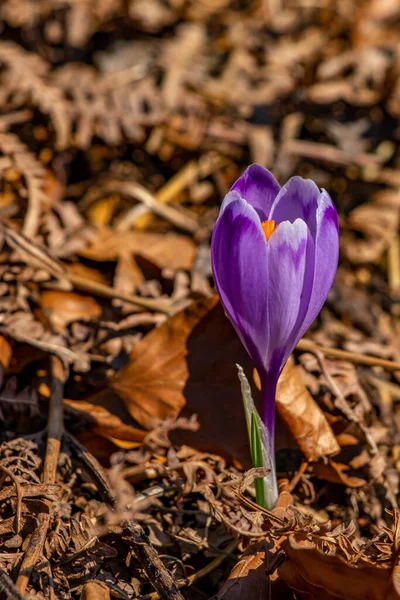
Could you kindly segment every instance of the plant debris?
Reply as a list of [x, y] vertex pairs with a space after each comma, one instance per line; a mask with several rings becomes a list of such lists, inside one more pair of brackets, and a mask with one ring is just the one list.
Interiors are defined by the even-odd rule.
[[[0, 459], [0, 594], [12, 598], [180, 600], [277, 598], [293, 599], [394, 600], [400, 597], [398, 562], [400, 435], [400, 285], [399, 6], [395, 0], [315, 3], [221, 0], [87, 0], [4, 0], [0, 6]], [[242, 365], [258, 403], [257, 375], [214, 294], [210, 263], [210, 238], [223, 196], [250, 162], [262, 163], [282, 182], [294, 175], [310, 177], [333, 196], [340, 217], [341, 255], [337, 277], [322, 313], [298, 346], [278, 385], [276, 454], [281, 493], [278, 505], [271, 513], [255, 505], [254, 479], [266, 473], [251, 469], [236, 363]]]

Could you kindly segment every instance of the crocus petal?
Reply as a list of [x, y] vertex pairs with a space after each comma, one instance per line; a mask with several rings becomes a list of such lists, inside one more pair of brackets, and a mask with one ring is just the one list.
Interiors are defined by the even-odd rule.
[[316, 214], [320, 192], [316, 184], [311, 179], [304, 179], [298, 176], [294, 176], [282, 187], [273, 204], [268, 218], [278, 224], [284, 221], [289, 221], [293, 223], [296, 219], [301, 219], [306, 222], [314, 239], [316, 234]]
[[228, 202], [216, 223], [212, 239], [212, 265], [215, 284], [225, 311], [236, 330], [242, 342], [257, 368], [262, 369], [269, 335], [266, 306], [267, 298], [267, 244], [257, 212], [242, 198]]
[[317, 316], [321, 309], [325, 301], [333, 282], [338, 264], [339, 246], [339, 238], [338, 219], [336, 210], [332, 200], [327, 192], [323, 190], [318, 200], [318, 207], [316, 213], [315, 261], [313, 283], [313, 287], [307, 313], [301, 328], [298, 339], [305, 333]]
[[241, 194], [237, 191], [232, 191], [231, 189], [231, 191], [227, 193], [221, 205], [220, 211], [220, 215], [221, 215], [230, 203], [241, 199]]
[[266, 357], [268, 372], [272, 376], [278, 375], [288, 357], [294, 348], [297, 338], [308, 308], [313, 286], [315, 252], [313, 239], [306, 223], [302, 219], [297, 219], [292, 223], [285, 221], [279, 224], [276, 230], [269, 239], [267, 263], [268, 275], [268, 331], [269, 345]]
[[273, 203], [281, 188], [277, 181], [269, 171], [263, 167], [257, 164], [250, 165], [233, 185], [231, 191], [236, 190], [256, 211], [260, 217], [261, 221], [267, 220]]

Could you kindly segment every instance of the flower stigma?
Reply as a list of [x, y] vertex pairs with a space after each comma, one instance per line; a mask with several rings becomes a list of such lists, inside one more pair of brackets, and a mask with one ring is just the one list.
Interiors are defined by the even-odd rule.
[[266, 220], [261, 223], [267, 242], [268, 241], [272, 234], [277, 228], [277, 227], [274, 220]]

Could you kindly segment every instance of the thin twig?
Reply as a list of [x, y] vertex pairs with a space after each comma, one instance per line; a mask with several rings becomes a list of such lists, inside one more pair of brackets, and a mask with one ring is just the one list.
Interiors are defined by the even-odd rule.
[[97, 460], [72, 434], [65, 430], [64, 436], [64, 440], [72, 456], [82, 463], [95, 483], [104, 502], [113, 506], [115, 498], [110, 486], [103, 468]]
[[314, 142], [306, 140], [291, 140], [286, 143], [284, 148], [287, 153], [319, 160], [324, 160], [331, 163], [346, 166], [350, 164], [355, 164], [361, 167], [379, 165], [381, 161], [377, 155], [365, 153], [354, 154], [325, 143]]
[[384, 369], [392, 372], [396, 371], [400, 371], [400, 363], [393, 361], [372, 356], [369, 356], [352, 352], [320, 345], [306, 339], [301, 339], [298, 343], [296, 349], [304, 351], [309, 351], [313, 352], [318, 351], [327, 356], [342, 359], [354, 364], [361, 364], [371, 366], [378, 366]]
[[172, 311], [171, 306], [162, 300], [150, 299], [145, 298], [135, 295], [118, 291], [112, 287], [94, 280], [79, 276], [69, 271], [66, 274], [69, 280], [75, 288], [95, 294], [99, 296], [114, 299], [119, 299], [145, 308], [152, 311], [161, 312], [168, 314]]
[[[233, 539], [225, 550], [203, 568], [186, 578], [178, 580], [175, 584], [180, 588], [189, 587], [202, 578], [206, 576], [219, 567], [220, 564], [237, 548], [239, 541], [235, 539]], [[156, 592], [144, 596], [140, 596], [138, 600], [160, 600], [160, 595]]]
[[145, 187], [135, 182], [117, 181], [111, 181], [106, 183], [102, 188], [106, 191], [132, 197], [141, 202], [151, 211], [170, 222], [178, 228], [191, 233], [195, 233], [199, 228], [199, 224], [195, 214], [186, 209], [181, 208], [179, 209], [158, 201]]
[[298, 484], [301, 478], [304, 474], [308, 466], [309, 462], [305, 460], [301, 463], [300, 467], [290, 482], [286, 491], [290, 492], [291, 494]]
[[131, 542], [136, 555], [149, 580], [157, 591], [157, 598], [164, 600], [184, 600], [171, 574], [163, 563], [140, 524], [132, 520], [123, 524], [130, 532], [129, 542]]
[[65, 275], [65, 268], [63, 264], [52, 256], [48, 249], [35, 243], [29, 239], [23, 234], [13, 230], [4, 222], [0, 222], [0, 230], [3, 235], [6, 242], [10, 247], [20, 253], [24, 259], [26, 255], [28, 258], [27, 262], [47, 271], [57, 279], [62, 279]]
[[4, 480], [8, 475], [15, 486], [17, 501], [15, 520], [15, 532], [19, 534], [21, 527], [21, 512], [23, 495], [23, 491], [20, 483], [14, 473], [2, 465], [0, 463], [0, 469], [5, 475]]
[[25, 596], [19, 591], [14, 583], [7, 574], [7, 573], [0, 569], [0, 592], [6, 595], [9, 600], [26, 600]]
[[[63, 431], [63, 408], [62, 404], [63, 396], [63, 389], [65, 378], [65, 374], [62, 362], [55, 356], [51, 357], [52, 371], [52, 391], [50, 399], [46, 453], [43, 472], [43, 484], [54, 483], [55, 479]], [[33, 533], [21, 564], [16, 584], [19, 591], [23, 594], [26, 590], [32, 571], [42, 554], [51, 517], [50, 509], [52, 503], [48, 500], [43, 501], [48, 505], [49, 511], [40, 513], [37, 520], [38, 522], [37, 527]]]
[[[214, 172], [228, 165], [232, 161], [214, 152], [210, 152], [200, 157], [199, 161], [193, 160], [187, 163], [176, 173], [158, 190], [154, 194], [154, 199], [162, 204], [167, 204], [171, 202], [179, 202], [182, 197], [183, 190], [199, 180], [209, 176]], [[123, 217], [118, 222], [116, 229], [119, 231], [126, 231], [132, 227], [138, 217], [142, 217], [145, 214], [150, 215], [152, 211], [147, 206], [144, 201], [141, 205], [137, 205], [125, 213]], [[194, 216], [185, 214], [192, 220]]]
[[193, 160], [188, 162], [158, 190], [154, 195], [157, 200], [162, 203], [168, 203], [176, 199], [183, 190], [193, 184], [198, 179], [202, 179], [211, 175], [216, 170], [227, 166], [232, 161], [216, 153], [211, 152], [202, 156], [198, 161]]
[[[227, 489], [235, 495], [239, 500], [242, 503], [253, 511], [262, 513], [276, 526], [281, 527], [284, 525], [284, 521], [279, 517], [269, 510], [256, 504], [254, 501], [240, 493], [236, 490], [230, 486], [227, 486]], [[259, 537], [258, 534], [253, 537]]]
[[[15, 340], [23, 342], [44, 351], [55, 355], [60, 361], [64, 361], [66, 363], [79, 363], [84, 368], [89, 368], [88, 356], [83, 353], [82, 354], [78, 354], [60, 345], [47, 342], [42, 340], [38, 340], [28, 335], [26, 335], [21, 331], [9, 324], [7, 327], [0, 327], [0, 334], [10, 337]], [[89, 356], [92, 361], [94, 356]]]
[[14, 111], [1, 115], [0, 120], [0, 131], [5, 132], [9, 130], [11, 126], [22, 123], [28, 121], [32, 119], [32, 111], [28, 109], [23, 109], [25, 110]]
[[348, 420], [356, 423], [363, 432], [374, 454], [378, 454], [379, 451], [376, 443], [374, 439], [355, 411], [350, 407], [344, 395], [334, 379], [329, 372], [323, 353], [318, 350], [313, 350], [314, 353], [320, 365], [322, 373], [330, 390], [334, 396], [334, 405], [346, 416]]
[[400, 236], [396, 236], [392, 241], [388, 249], [388, 274], [389, 286], [391, 290], [396, 291], [400, 290]]

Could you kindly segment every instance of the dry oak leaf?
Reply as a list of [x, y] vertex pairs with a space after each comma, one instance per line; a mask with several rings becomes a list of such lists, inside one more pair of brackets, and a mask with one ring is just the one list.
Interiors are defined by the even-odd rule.
[[117, 232], [102, 226], [99, 230], [98, 239], [94, 244], [80, 252], [83, 257], [97, 261], [116, 261], [122, 253], [130, 252], [136, 255], [140, 255], [160, 268], [166, 268], [191, 270], [195, 256], [195, 244], [189, 237], [174, 233], [163, 234], [137, 231]]
[[182, 410], [185, 417], [196, 413], [201, 427], [195, 432], [175, 431], [171, 437], [177, 443], [185, 443], [201, 449], [235, 459], [249, 466], [249, 452], [247, 435], [243, 414], [243, 407], [236, 363], [241, 364], [248, 376], [252, 369], [250, 360], [231, 324], [225, 316], [216, 296], [193, 303], [151, 332], [133, 348], [126, 366], [111, 379], [112, 388], [124, 402], [131, 416], [143, 426], [150, 429], [159, 424], [164, 418], [177, 416]]
[[124, 402], [132, 417], [143, 426], [150, 429], [158, 425], [165, 418], [178, 415], [185, 404], [185, 399], [183, 391], [189, 376], [188, 366], [185, 358], [188, 352], [187, 341], [193, 329], [204, 315], [219, 301], [214, 297], [194, 303], [171, 318], [161, 326], [151, 332], [138, 344], [132, 350], [127, 365], [112, 378], [111, 385]]
[[106, 407], [82, 400], [77, 401], [68, 399], [64, 399], [64, 404], [71, 408], [79, 417], [79, 413], [83, 413], [85, 418], [92, 427], [93, 433], [109, 440], [119, 448], [128, 449], [138, 446], [144, 439], [147, 432], [124, 423], [117, 415], [110, 412]]
[[323, 412], [312, 397], [305, 385], [302, 376], [302, 366], [294, 366], [294, 361], [291, 356], [284, 369], [278, 382], [276, 398], [277, 408], [280, 415], [285, 421], [307, 460], [313, 461], [323, 456], [334, 454], [340, 452], [340, 447], [330, 426]]

